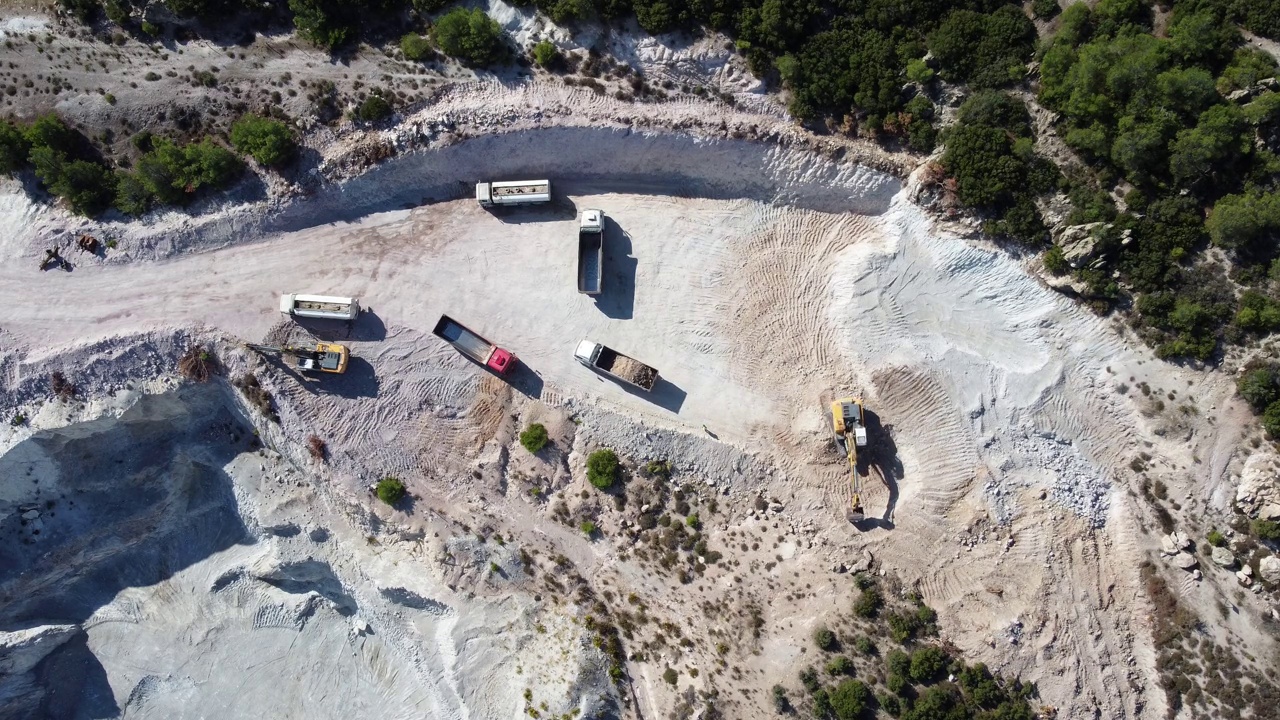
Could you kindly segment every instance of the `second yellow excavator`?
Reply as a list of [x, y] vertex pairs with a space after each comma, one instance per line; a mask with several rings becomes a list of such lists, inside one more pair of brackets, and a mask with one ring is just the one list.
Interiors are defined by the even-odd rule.
[[836, 445], [844, 451], [847, 457], [851, 476], [852, 492], [851, 508], [847, 516], [850, 521], [856, 523], [865, 519], [861, 502], [861, 479], [857, 470], [857, 449], [866, 447], [868, 443], [862, 399], [849, 397], [834, 401], [831, 405], [834, 438]]

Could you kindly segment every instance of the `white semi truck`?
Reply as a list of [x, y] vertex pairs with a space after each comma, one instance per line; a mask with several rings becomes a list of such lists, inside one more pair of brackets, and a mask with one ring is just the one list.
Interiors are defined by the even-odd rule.
[[645, 391], [651, 391], [658, 380], [658, 371], [654, 368], [599, 343], [583, 339], [575, 350], [575, 359], [585, 366]]
[[359, 315], [360, 309], [358, 301], [354, 298], [344, 297], [298, 294], [283, 294], [280, 303], [280, 312], [298, 317], [343, 320], [353, 320]]
[[525, 181], [502, 181], [476, 183], [476, 198], [480, 205], [484, 207], [524, 205], [551, 202], [551, 184], [549, 180], [529, 180]]
[[601, 293], [603, 268], [603, 231], [604, 219], [603, 212], [599, 210], [584, 210], [581, 217], [579, 236], [578, 265], [578, 292], [589, 295], [597, 295]]

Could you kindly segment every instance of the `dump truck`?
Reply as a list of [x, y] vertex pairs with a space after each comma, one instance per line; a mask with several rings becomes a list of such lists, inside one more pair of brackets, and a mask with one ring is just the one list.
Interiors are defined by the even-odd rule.
[[551, 202], [551, 185], [549, 180], [528, 180], [526, 181], [513, 181], [481, 182], [476, 184], [476, 198], [480, 205], [485, 207], [521, 205]]
[[580, 221], [578, 259], [578, 292], [589, 295], [601, 294], [603, 269], [603, 233], [604, 219], [603, 212], [599, 210], [584, 210]]
[[583, 340], [578, 346], [574, 357], [584, 365], [611, 377], [646, 391], [652, 390], [658, 378], [658, 371], [652, 367], [596, 342]]
[[485, 367], [500, 375], [506, 375], [514, 365], [516, 358], [512, 353], [495, 345], [446, 315], [442, 315], [433, 330], [433, 334], [447, 341], [463, 354]]
[[317, 343], [313, 349], [293, 346], [272, 346], [248, 343], [247, 347], [261, 353], [291, 356], [297, 369], [304, 372], [313, 372], [339, 374], [346, 372], [349, 361], [349, 349], [344, 345], [327, 343]]
[[359, 303], [355, 298], [331, 296], [296, 294], [286, 294], [281, 296], [280, 307], [280, 312], [298, 317], [343, 320], [353, 320], [359, 315], [360, 309]]
[[834, 439], [837, 446], [846, 456], [851, 474], [852, 496], [851, 507], [847, 515], [850, 522], [857, 523], [865, 519], [861, 502], [861, 478], [857, 470], [857, 451], [868, 444], [863, 405], [861, 399], [849, 397], [834, 401], [831, 406]]

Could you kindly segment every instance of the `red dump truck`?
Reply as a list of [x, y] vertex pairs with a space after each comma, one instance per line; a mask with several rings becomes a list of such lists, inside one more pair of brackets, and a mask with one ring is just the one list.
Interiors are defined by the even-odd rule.
[[433, 334], [447, 341], [463, 354], [498, 374], [506, 375], [515, 364], [516, 358], [512, 353], [493, 344], [446, 315], [442, 315], [433, 330]]

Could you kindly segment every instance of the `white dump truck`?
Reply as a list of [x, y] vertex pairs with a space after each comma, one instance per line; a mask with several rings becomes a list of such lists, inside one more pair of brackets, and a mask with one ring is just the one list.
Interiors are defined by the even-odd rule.
[[596, 295], [601, 294], [603, 267], [603, 233], [604, 219], [603, 212], [599, 210], [583, 210], [580, 226], [578, 258], [578, 289], [581, 294]]
[[522, 205], [551, 202], [551, 184], [549, 180], [528, 180], [524, 181], [502, 181], [476, 183], [476, 198], [480, 205], [485, 207]]
[[330, 296], [298, 294], [286, 294], [281, 297], [280, 312], [298, 317], [343, 320], [353, 320], [359, 315], [360, 309], [358, 301], [354, 298]]

